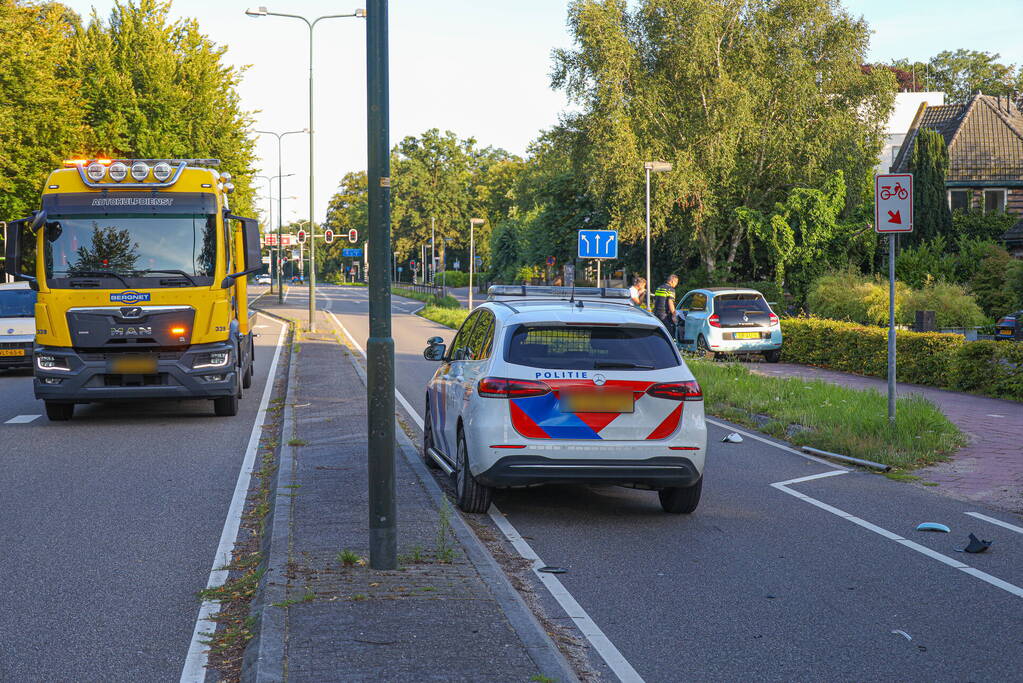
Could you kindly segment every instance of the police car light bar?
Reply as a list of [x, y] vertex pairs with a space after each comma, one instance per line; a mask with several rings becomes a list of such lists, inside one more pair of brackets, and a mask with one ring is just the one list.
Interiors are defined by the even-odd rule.
[[496, 301], [514, 299], [550, 299], [567, 300], [572, 298], [577, 299], [605, 301], [606, 303], [631, 304], [629, 289], [619, 288], [589, 287], [508, 285], [491, 285], [488, 290], [488, 300]]
[[[88, 187], [106, 189], [112, 186], [128, 189], [133, 188], [150, 189], [168, 187], [176, 183], [184, 169], [189, 166], [199, 168], [217, 168], [221, 162], [217, 159], [79, 159], [65, 160], [63, 166], [69, 168], [76, 168], [83, 183]], [[124, 182], [130, 174], [134, 182]], [[147, 181], [151, 174], [155, 182]], [[111, 182], [102, 182], [107, 178]]]

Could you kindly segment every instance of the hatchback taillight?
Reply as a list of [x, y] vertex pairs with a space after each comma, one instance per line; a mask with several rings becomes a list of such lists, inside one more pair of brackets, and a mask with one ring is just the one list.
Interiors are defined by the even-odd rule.
[[779, 324], [779, 319], [777, 315], [771, 312], [770, 317], [770, 326], [775, 326]]
[[551, 389], [546, 383], [539, 381], [491, 377], [487, 377], [480, 380], [477, 387], [478, 393], [481, 397], [492, 398], [503, 398], [507, 399], [540, 396], [550, 393]]
[[720, 319], [718, 314], [712, 314], [708, 319], [708, 324], [713, 327], [721, 328]]
[[655, 384], [647, 389], [646, 393], [651, 396], [664, 399], [683, 401], [698, 401], [703, 399], [702, 391], [697, 381], [694, 380], [690, 381], [661, 383]]

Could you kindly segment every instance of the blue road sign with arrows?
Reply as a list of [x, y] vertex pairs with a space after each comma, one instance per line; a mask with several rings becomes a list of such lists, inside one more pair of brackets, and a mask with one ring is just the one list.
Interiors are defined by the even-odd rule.
[[356, 257], [354, 258], [362, 257], [364, 251], [360, 248], [343, 248], [342, 253], [343, 257]]
[[616, 230], [596, 230], [584, 229], [578, 231], [578, 259], [613, 259], [618, 257], [618, 239]]

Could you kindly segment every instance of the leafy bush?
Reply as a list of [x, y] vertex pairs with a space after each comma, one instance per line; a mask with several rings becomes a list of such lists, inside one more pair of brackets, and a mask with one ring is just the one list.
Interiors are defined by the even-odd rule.
[[1010, 267], [1015, 261], [1006, 250], [997, 247], [989, 250], [987, 257], [981, 261], [970, 282], [971, 288], [985, 312], [992, 317], [996, 318], [1014, 310], [1019, 301], [1009, 284]]
[[468, 309], [441, 307], [433, 305], [428, 305], [418, 312], [420, 316], [451, 328], [456, 329], [464, 322], [469, 313]]
[[[961, 335], [899, 331], [897, 335], [897, 376], [900, 381], [1023, 401], [1023, 343], [1008, 341], [986, 341], [968, 342]], [[860, 374], [881, 377], [887, 377], [887, 329], [816, 318], [794, 318], [781, 320], [784, 339], [781, 360]]]
[[896, 275], [899, 280], [906, 282], [909, 286], [918, 288], [933, 280], [956, 281], [956, 258], [948, 253], [948, 243], [944, 236], [940, 236], [935, 239], [924, 242], [918, 246], [904, 249], [896, 256]]
[[[814, 316], [869, 325], [887, 325], [889, 314], [889, 289], [887, 281], [876, 276], [870, 278], [853, 271], [841, 271], [820, 277], [812, 283], [807, 299], [808, 308]], [[901, 324], [913, 324], [916, 310], [935, 310], [938, 327], [970, 327], [982, 325], [987, 321], [975, 298], [968, 294], [962, 286], [943, 282], [936, 282], [925, 276], [922, 288], [912, 289], [901, 281], [896, 281], [896, 321]]]
[[1016, 215], [1002, 212], [983, 213], [979, 211], [971, 211], [967, 212], [955, 211], [952, 217], [953, 232], [957, 235], [982, 240], [996, 240], [1013, 226], [1018, 219]]
[[442, 283], [447, 287], [453, 287], [457, 288], [469, 286], [469, 274], [466, 272], [448, 270], [436, 274], [433, 283], [439, 287]]

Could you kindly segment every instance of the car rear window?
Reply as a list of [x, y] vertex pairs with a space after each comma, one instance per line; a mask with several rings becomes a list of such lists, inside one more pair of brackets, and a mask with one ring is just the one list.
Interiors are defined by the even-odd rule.
[[770, 309], [765, 299], [759, 294], [726, 294], [715, 297], [715, 311], [719, 313], [724, 312], [743, 312], [756, 311], [770, 314]]
[[512, 334], [506, 356], [507, 362], [540, 368], [584, 370], [608, 369], [641, 370], [676, 367], [679, 363], [671, 342], [661, 329], [643, 327], [565, 326], [538, 326], [520, 325]]
[[5, 317], [34, 317], [34, 306], [36, 302], [36, 292], [31, 290], [11, 289], [10, 290], [0, 291], [0, 318]]

